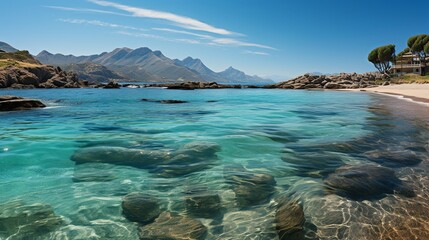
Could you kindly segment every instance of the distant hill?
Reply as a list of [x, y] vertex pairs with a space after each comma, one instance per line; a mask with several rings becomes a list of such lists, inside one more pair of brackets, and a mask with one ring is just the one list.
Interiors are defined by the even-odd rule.
[[15, 52], [19, 51], [19, 50], [4, 42], [1, 42], [0, 40], [0, 50], [4, 51], [5, 52]]
[[84, 63], [70, 64], [63, 67], [63, 70], [73, 72], [77, 74], [80, 80], [86, 80], [90, 82], [101, 82], [99, 83], [107, 82], [111, 80], [124, 81], [128, 81], [125, 77], [118, 74], [110, 70], [106, 67], [102, 65], [90, 62]]
[[[80, 64], [90, 62], [104, 66], [109, 73], [98, 74], [101, 76], [113, 73], [124, 77], [129, 81], [158, 82], [184, 82], [188, 81], [203, 82], [233, 83], [250, 84], [262, 84], [273, 83], [272, 81], [255, 76], [249, 76], [238, 70], [233, 71], [229, 70], [219, 73], [217, 73], [208, 68], [200, 59], [196, 59], [189, 57], [182, 60], [177, 59], [173, 60], [163, 55], [161, 51], [154, 51], [145, 47], [135, 49], [125, 48], [118, 48], [110, 52], [86, 56], [78, 56], [58, 54], [53, 54], [46, 51], [40, 52], [36, 57], [41, 63], [48, 64], [57, 65], [67, 69], [71, 69], [70, 64]], [[83, 70], [86, 68], [77, 68], [75, 66], [73, 71], [84, 77], [89, 73]]]
[[188, 57], [183, 60], [182, 61], [177, 59], [174, 60], [175, 64], [182, 66], [184, 66], [195, 71], [199, 73], [203, 79], [204, 79], [208, 82], [226, 83], [230, 82], [218, 74], [207, 67], [204, 64], [200, 59], [194, 59], [190, 57]]
[[229, 81], [234, 81], [235, 83], [244, 84], [249, 84], [249, 83], [257, 85], [267, 84], [271, 84], [275, 82], [269, 79], [265, 79], [257, 76], [253, 76], [247, 75], [243, 72], [232, 67], [229, 67], [229, 68], [219, 73], [218, 74]]
[[199, 74], [185, 67], [177, 65], [170, 59], [166, 57], [159, 51], [154, 52], [148, 48], [128, 49], [130, 48], [117, 48], [111, 52], [88, 56], [81, 56], [77, 57], [72, 55], [52, 54], [44, 50], [35, 57], [43, 63], [64, 66], [74, 63], [75, 64], [80, 63], [91, 62], [102, 65], [110, 69], [127, 78], [131, 81], [160, 82], [194, 81], [204, 81]]
[[251, 76], [247, 75], [243, 72], [238, 70], [231, 67], [222, 72], [217, 73], [206, 67], [200, 59], [193, 59], [192, 57], [188, 57], [181, 61], [177, 59], [174, 60], [176, 64], [187, 67], [199, 73], [206, 81], [226, 84], [230, 83], [241, 84], [254, 84], [258, 85], [263, 84], [270, 84], [274, 83], [274, 81], [256, 76]]

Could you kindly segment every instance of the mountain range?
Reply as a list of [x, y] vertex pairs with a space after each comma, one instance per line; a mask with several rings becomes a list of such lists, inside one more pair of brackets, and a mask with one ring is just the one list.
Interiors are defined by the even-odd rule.
[[[184, 82], [188, 81], [203, 82], [216, 82], [226, 84], [252, 84], [259, 85], [273, 83], [272, 80], [247, 75], [243, 72], [231, 67], [222, 72], [215, 72], [208, 68], [200, 59], [196, 59], [189, 57], [182, 60], [175, 59], [173, 60], [163, 55], [162, 51], [153, 51], [146, 47], [133, 49], [125, 48], [118, 48], [110, 52], [86, 56], [80, 56], [57, 54], [53, 54], [46, 51], [41, 52], [35, 57], [41, 62], [45, 64], [56, 65], [68, 70], [74, 71], [84, 80], [94, 81], [97, 79], [106, 79], [102, 76], [115, 76], [115, 78], [125, 81], [156, 82]], [[87, 71], [88, 69], [93, 70], [97, 67], [96, 75]], [[105, 67], [104, 71], [111, 71], [103, 74], [102, 67]], [[117, 78], [119, 76], [123, 78]]]

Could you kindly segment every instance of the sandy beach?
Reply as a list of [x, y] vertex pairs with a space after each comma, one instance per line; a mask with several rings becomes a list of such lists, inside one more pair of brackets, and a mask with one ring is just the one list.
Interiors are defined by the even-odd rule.
[[346, 89], [349, 91], [365, 91], [370, 92], [387, 94], [394, 95], [398, 95], [414, 100], [412, 101], [420, 102], [429, 103], [429, 84], [397, 84], [399, 85], [395, 85], [381, 86], [373, 88], [351, 89]]

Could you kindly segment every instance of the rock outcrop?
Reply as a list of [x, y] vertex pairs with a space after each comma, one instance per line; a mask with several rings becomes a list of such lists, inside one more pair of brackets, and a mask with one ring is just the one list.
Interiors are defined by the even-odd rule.
[[18, 89], [29, 88], [78, 88], [84, 86], [85, 83], [79, 81], [76, 74], [63, 71], [62, 68], [45, 65], [43, 65], [32, 57], [27, 51], [19, 51], [12, 53], [0, 53], [0, 88], [14, 88]]
[[25, 110], [37, 108], [42, 108], [46, 107], [41, 101], [33, 99], [27, 99], [20, 97], [15, 96], [11, 96], [5, 95], [7, 96], [0, 96], [0, 111], [8, 111]]
[[328, 76], [322, 75], [318, 76], [307, 74], [298, 77], [288, 81], [282, 82], [276, 84], [268, 85], [264, 86], [264, 88], [271, 88], [294, 89], [349, 89], [362, 88], [373, 87], [377, 85], [386, 84], [389, 80], [386, 76], [378, 73], [367, 73], [363, 74], [351, 73], [342, 73], [338, 75]]

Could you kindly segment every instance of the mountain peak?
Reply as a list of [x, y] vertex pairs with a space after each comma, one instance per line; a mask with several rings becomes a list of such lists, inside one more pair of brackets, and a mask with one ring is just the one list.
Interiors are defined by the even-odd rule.
[[37, 57], [48, 56], [54, 55], [46, 50], [44, 50], [40, 52], [37, 56]]
[[2, 50], [6, 52], [15, 52], [19, 51], [19, 50], [4, 42], [1, 42], [0, 40], [0, 50]]

